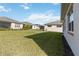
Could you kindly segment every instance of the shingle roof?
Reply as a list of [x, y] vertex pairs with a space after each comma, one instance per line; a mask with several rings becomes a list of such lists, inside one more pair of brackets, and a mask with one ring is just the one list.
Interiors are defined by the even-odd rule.
[[12, 23], [12, 22], [16, 23], [20, 23], [20, 22], [7, 17], [0, 17], [0, 22], [8, 22]]
[[63, 24], [59, 21], [61, 20], [58, 20], [56, 21], [45, 24], [46, 25], [61, 25]]

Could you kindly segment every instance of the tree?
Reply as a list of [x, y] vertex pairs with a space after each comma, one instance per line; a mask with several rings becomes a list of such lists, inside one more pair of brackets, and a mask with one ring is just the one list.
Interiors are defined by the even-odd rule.
[[30, 25], [24, 24], [23, 29], [26, 30], [33, 28], [32, 27], [32, 25]]

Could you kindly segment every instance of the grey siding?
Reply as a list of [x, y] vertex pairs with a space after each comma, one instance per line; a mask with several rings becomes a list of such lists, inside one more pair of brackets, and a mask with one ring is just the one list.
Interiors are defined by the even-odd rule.
[[0, 28], [10, 28], [11, 24], [12, 23], [4, 22], [0, 22]]
[[68, 22], [67, 15], [65, 15], [65, 19], [63, 20], [65, 20], [64, 25], [64, 35], [68, 43], [72, 50], [74, 54], [75, 55], [79, 56], [79, 4], [78, 3], [74, 3], [76, 4], [73, 4], [73, 8], [74, 20], [74, 33], [73, 34], [75, 35], [70, 35], [68, 32]]

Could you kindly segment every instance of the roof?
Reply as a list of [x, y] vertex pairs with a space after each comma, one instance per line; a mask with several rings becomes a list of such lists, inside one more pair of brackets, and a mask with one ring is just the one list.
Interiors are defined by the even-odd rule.
[[61, 6], [61, 21], [63, 21], [65, 17], [65, 16], [70, 4], [73, 4], [71, 3], [62, 3]]
[[21, 22], [24, 24], [28, 25], [32, 25], [32, 23], [28, 22]]
[[36, 24], [32, 24], [38, 26], [42, 26], [44, 25]]
[[18, 23], [22, 23], [20, 22], [7, 17], [0, 17], [0, 22], [6, 22], [13, 23], [11, 22]]
[[56, 20], [58, 21], [54, 21], [46, 24], [44, 25], [61, 25], [63, 24], [59, 21], [61, 20]]

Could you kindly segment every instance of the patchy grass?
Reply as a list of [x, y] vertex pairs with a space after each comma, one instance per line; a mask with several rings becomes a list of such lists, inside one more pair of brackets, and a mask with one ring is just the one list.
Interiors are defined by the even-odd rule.
[[32, 56], [39, 56], [54, 55], [63, 55], [64, 53], [62, 41], [61, 37], [61, 33], [49, 32], [42, 31], [38, 30], [19, 30], [15, 31], [12, 30], [8, 31], [0, 31], [0, 55], [7, 55], [11, 56], [9, 55], [13, 56], [16, 55], [14, 56], [18, 55], [22, 55], [21, 56], [23, 55]]

